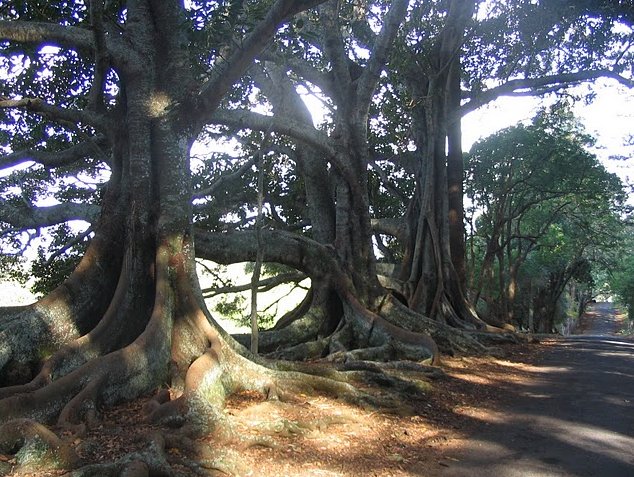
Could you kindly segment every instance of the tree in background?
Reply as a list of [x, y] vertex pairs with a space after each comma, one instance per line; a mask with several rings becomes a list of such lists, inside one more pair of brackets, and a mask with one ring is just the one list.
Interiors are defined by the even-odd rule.
[[618, 257], [616, 257], [610, 270], [605, 276], [606, 281], [609, 285], [609, 291], [613, 293], [618, 302], [626, 308], [630, 324], [630, 330], [634, 319], [634, 256], [632, 246], [631, 223], [626, 229], [626, 238], [622, 247], [617, 251]]
[[600, 252], [614, 247], [620, 241], [622, 226], [620, 214], [624, 200], [623, 186], [615, 175], [607, 173], [595, 156], [586, 150], [592, 139], [583, 133], [567, 109], [554, 107], [551, 111], [541, 111], [531, 125], [510, 127], [478, 142], [467, 156], [467, 196], [473, 204], [473, 212], [476, 216], [474, 234], [471, 238], [472, 287], [475, 299], [486, 304], [488, 320], [499, 325], [510, 324], [528, 326], [528, 314], [534, 315], [537, 330], [549, 332], [553, 329], [557, 304], [570, 280], [574, 278], [581, 283], [590, 284], [590, 267], [600, 263], [595, 258]]

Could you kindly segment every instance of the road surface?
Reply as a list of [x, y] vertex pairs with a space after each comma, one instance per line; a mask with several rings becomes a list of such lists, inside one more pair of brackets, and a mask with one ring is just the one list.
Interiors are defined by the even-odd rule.
[[549, 477], [553, 476], [604, 477], [634, 477], [634, 339], [621, 337], [611, 334], [616, 329], [614, 311], [609, 303], [594, 304], [583, 335], [568, 337], [546, 347], [538, 362], [534, 378], [524, 385], [518, 385], [510, 399], [505, 399], [493, 414], [493, 419], [479, 427], [461, 447], [447, 451], [445, 457], [450, 464], [439, 474], [443, 477]]

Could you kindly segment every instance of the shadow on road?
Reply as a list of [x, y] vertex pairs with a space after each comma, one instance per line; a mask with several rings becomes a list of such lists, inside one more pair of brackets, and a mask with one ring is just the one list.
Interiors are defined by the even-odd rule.
[[614, 328], [614, 314], [608, 304], [598, 304], [595, 309], [599, 319], [587, 330], [595, 334], [588, 336], [576, 336], [549, 341], [538, 361], [532, 366], [529, 378], [522, 383], [500, 388], [505, 396], [498, 396], [493, 407], [482, 404], [486, 411], [469, 417], [474, 430], [470, 438], [456, 449], [447, 452], [448, 465], [439, 475], [450, 477], [488, 477], [577, 476], [634, 477], [634, 340], [606, 334]]

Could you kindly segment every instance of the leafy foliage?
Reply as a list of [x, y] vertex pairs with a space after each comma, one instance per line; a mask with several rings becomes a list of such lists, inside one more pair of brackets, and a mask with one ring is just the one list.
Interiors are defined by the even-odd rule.
[[[619, 243], [622, 227], [620, 215], [624, 200], [623, 187], [617, 177], [607, 172], [586, 148], [592, 141], [580, 128], [567, 108], [558, 107], [540, 112], [531, 125], [518, 125], [499, 132], [475, 145], [467, 158], [467, 195], [472, 202], [476, 215], [472, 262], [479, 274], [472, 273], [473, 285], [490, 302], [495, 301], [506, 314], [515, 306], [521, 307], [516, 316], [520, 324], [525, 324], [525, 315], [535, 300], [554, 311], [568, 283], [574, 282], [589, 293], [593, 284], [592, 271], [605, 265], [599, 258]], [[525, 297], [518, 294], [523, 289]]]

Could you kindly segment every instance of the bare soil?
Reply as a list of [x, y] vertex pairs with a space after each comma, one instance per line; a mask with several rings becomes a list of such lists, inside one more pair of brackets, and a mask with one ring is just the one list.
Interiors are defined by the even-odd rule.
[[[168, 448], [168, 456], [176, 475], [193, 475], [296, 476], [373, 476], [390, 477], [423, 476], [434, 477], [442, 475], [455, 464], [455, 451], [466, 445], [476, 425], [501, 419], [499, 412], [514, 397], [513, 390], [531, 383], [535, 378], [540, 357], [552, 343], [541, 343], [503, 346], [496, 348], [492, 356], [443, 357], [441, 367], [446, 374], [432, 381], [429, 390], [407, 400], [400, 409], [375, 409], [358, 407], [335, 398], [319, 395], [298, 395], [294, 402], [267, 401], [259, 394], [243, 393], [231, 397], [226, 410], [232, 417], [242, 441], [219, 445], [212, 436], [198, 440], [192, 448]], [[147, 398], [103, 411], [101, 423], [81, 436], [58, 432], [68, 440], [85, 463], [94, 463], [112, 460], [147, 445], [147, 437], [156, 431], [175, 432], [154, 427], [144, 421], [142, 407]], [[42, 477], [65, 475], [63, 470], [28, 474], [7, 473], [9, 477], [25, 476]], [[13, 456], [0, 455], [0, 476], [3, 468], [15, 463]], [[368, 392], [385, 395], [390, 393], [390, 388], [365, 388]], [[589, 316], [583, 326], [590, 329], [593, 317]], [[208, 461], [211, 454], [216, 455], [213, 464]]]

